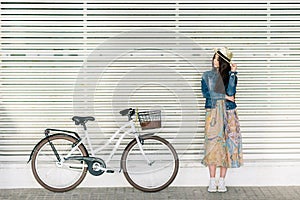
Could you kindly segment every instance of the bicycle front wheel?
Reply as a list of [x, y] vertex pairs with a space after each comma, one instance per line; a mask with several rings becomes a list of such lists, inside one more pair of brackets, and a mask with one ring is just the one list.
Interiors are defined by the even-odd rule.
[[[33, 175], [40, 185], [49, 190], [55, 192], [65, 192], [73, 189], [81, 183], [85, 177], [87, 172], [87, 167], [84, 161], [76, 160], [64, 160], [65, 157], [71, 150], [75, 145], [77, 141], [74, 137], [66, 135], [60, 134], [56, 134], [42, 140], [37, 146], [32, 158], [32, 167]], [[71, 156], [88, 156], [87, 149], [81, 144], [74, 151]], [[62, 161], [64, 162], [60, 162], [59, 159]]]
[[178, 157], [176, 152], [172, 145], [166, 140], [157, 136], [148, 136], [141, 139], [142, 152], [136, 140], [134, 140], [130, 143], [128, 145], [124, 151], [121, 162], [124, 175], [128, 182], [134, 187], [142, 191], [147, 192], [156, 192], [164, 189], [170, 185], [173, 181], [178, 173], [179, 163]]

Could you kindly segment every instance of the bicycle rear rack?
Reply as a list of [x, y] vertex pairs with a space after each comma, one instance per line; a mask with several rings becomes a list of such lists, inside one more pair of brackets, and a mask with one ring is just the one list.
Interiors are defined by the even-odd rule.
[[78, 133], [71, 131], [66, 130], [56, 129], [47, 128], [44, 133], [45, 133], [45, 136], [48, 137], [49, 137], [49, 135], [51, 131], [60, 132], [66, 133], [73, 134], [75, 135], [77, 139], [81, 139], [79, 135], [78, 134]]

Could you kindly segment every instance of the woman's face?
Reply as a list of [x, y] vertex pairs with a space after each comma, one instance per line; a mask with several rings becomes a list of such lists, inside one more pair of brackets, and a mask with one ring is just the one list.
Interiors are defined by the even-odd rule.
[[217, 54], [216, 53], [213, 61], [214, 65], [215, 68], [219, 68], [220, 64], [219, 63], [219, 55]]

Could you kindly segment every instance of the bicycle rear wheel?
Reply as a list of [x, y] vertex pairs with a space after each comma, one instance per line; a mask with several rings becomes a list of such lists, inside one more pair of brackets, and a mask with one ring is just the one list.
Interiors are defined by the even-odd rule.
[[[128, 182], [134, 187], [142, 191], [147, 192], [156, 192], [164, 189], [170, 185], [173, 181], [178, 173], [179, 163], [178, 157], [176, 152], [172, 145], [166, 140], [157, 136], [149, 136], [142, 138], [142, 148], [145, 154], [145, 157], [142, 153], [136, 140], [129, 143], [123, 153], [121, 162], [124, 175]], [[146, 158], [149, 159], [150, 163], [147, 162]]]
[[[77, 141], [77, 139], [71, 136], [59, 134], [56, 134], [42, 140], [37, 146], [32, 158], [32, 163], [31, 163], [33, 174], [38, 183], [48, 190], [55, 192], [65, 192], [73, 189], [81, 183], [85, 177], [87, 172], [87, 167], [84, 161], [74, 160], [66, 160], [63, 162], [59, 162], [57, 157], [63, 160], [66, 155], [70, 152], [74, 145]], [[88, 156], [87, 150], [81, 143], [71, 156]], [[57, 156], [53, 150], [53, 145], [57, 152]]]

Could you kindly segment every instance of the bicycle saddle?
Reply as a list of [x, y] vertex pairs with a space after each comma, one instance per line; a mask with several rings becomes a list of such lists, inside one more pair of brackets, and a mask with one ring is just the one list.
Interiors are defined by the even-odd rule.
[[71, 119], [75, 122], [76, 125], [84, 124], [88, 121], [95, 121], [95, 118], [90, 116], [86, 117], [83, 117], [75, 116]]

